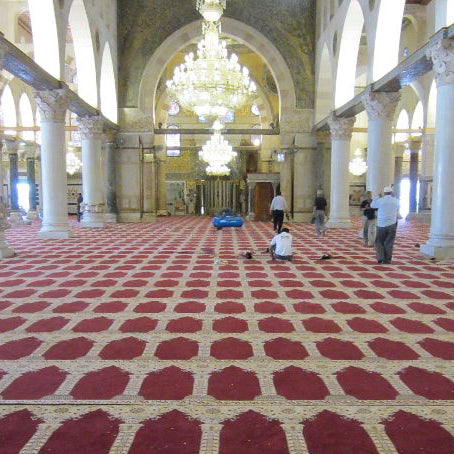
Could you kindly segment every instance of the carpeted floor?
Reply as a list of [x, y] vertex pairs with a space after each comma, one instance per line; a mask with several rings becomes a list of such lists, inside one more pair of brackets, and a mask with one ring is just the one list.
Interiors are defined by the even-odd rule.
[[[414, 245], [427, 239], [427, 227], [401, 223], [392, 265], [377, 265], [371, 248], [364, 247], [356, 231], [329, 231], [327, 237], [317, 240], [310, 225], [291, 226], [297, 256], [292, 263], [272, 262], [264, 252], [272, 233], [269, 224], [247, 222], [243, 229], [213, 230], [208, 219], [189, 217], [160, 219], [156, 224], [120, 224], [101, 231], [81, 229], [73, 223], [75, 238], [67, 241], [41, 241], [36, 238], [38, 225], [18, 227], [6, 233], [18, 256], [0, 264], [0, 454], [199, 454], [454, 454], [454, 265], [419, 258]], [[254, 250], [254, 260], [240, 259], [239, 252]], [[332, 260], [318, 260], [323, 253], [331, 253]]]

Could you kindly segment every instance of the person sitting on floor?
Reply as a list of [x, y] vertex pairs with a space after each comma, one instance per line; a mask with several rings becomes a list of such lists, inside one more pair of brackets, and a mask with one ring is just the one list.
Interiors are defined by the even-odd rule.
[[281, 233], [274, 236], [274, 237], [271, 241], [270, 253], [272, 259], [285, 260], [292, 261], [292, 236], [290, 233], [288, 228], [282, 228]]

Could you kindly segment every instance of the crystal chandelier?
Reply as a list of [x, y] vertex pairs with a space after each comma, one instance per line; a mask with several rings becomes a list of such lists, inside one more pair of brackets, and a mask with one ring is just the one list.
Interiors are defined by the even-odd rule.
[[226, 40], [220, 40], [221, 26], [219, 21], [226, 5], [226, 0], [197, 0], [197, 8], [204, 18], [203, 29], [204, 38], [197, 44], [197, 57], [191, 52], [185, 56], [185, 62], [175, 68], [173, 78], [166, 82], [169, 95], [185, 108], [194, 112], [198, 115], [208, 116], [217, 118], [225, 115], [230, 111], [236, 111], [244, 105], [256, 91], [256, 84], [250, 79], [249, 70], [238, 63], [238, 57], [235, 53], [228, 57], [227, 45]]
[[69, 175], [73, 175], [78, 172], [81, 168], [82, 167], [82, 163], [72, 151], [71, 151], [67, 153], [66, 158], [66, 168], [67, 172]]
[[230, 169], [226, 166], [233, 158], [237, 156], [237, 153], [233, 151], [232, 147], [224, 138], [221, 133], [223, 126], [217, 119], [213, 124], [214, 134], [207, 142], [199, 153], [201, 159], [209, 164], [206, 170], [207, 174], [210, 175], [223, 176], [230, 175]]
[[349, 165], [349, 169], [350, 173], [356, 176], [360, 176], [364, 174], [367, 170], [368, 167], [365, 161], [362, 157], [362, 153], [360, 149], [359, 148], [354, 151], [355, 158], [350, 161]]

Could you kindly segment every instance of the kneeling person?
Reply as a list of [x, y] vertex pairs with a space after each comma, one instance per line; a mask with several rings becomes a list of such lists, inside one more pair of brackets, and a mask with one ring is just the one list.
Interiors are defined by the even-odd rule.
[[272, 259], [285, 260], [292, 261], [292, 237], [290, 233], [288, 228], [283, 228], [280, 234], [274, 236], [274, 237], [271, 241], [270, 251]]

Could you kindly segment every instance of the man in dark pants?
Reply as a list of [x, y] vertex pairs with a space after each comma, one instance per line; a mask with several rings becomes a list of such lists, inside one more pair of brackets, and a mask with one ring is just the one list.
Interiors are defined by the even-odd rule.
[[384, 196], [372, 201], [371, 208], [378, 210], [377, 215], [377, 224], [375, 245], [377, 262], [383, 264], [387, 264], [391, 263], [393, 249], [397, 228], [399, 205], [398, 200], [392, 196], [392, 187], [384, 187]]
[[81, 206], [83, 202], [83, 198], [81, 193], [78, 193], [77, 202], [77, 220], [79, 223], [82, 215], [82, 208]]
[[270, 211], [273, 217], [273, 229], [279, 234], [282, 228], [284, 217], [284, 212], [289, 211], [285, 200], [279, 191], [277, 191], [276, 195], [271, 202]]

